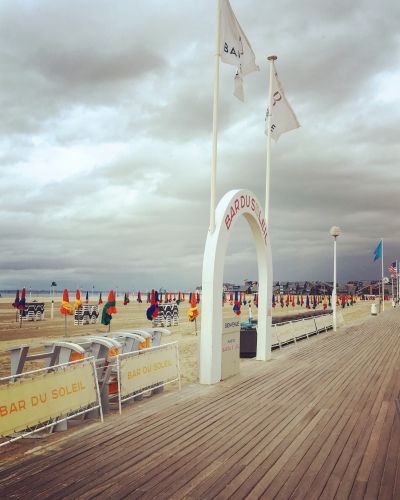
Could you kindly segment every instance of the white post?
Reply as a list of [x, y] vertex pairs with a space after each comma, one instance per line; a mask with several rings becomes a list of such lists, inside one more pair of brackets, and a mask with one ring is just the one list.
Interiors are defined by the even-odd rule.
[[392, 291], [391, 295], [392, 301], [392, 307], [394, 307], [394, 303], [393, 288], [393, 280], [394, 276], [392, 274], [391, 278], [392, 284]]
[[383, 238], [381, 239], [382, 243], [382, 260], [381, 264], [382, 268], [382, 313], [384, 310], [384, 296], [385, 298], [384, 291], [384, 274], [383, 257]]
[[338, 226], [333, 226], [330, 231], [330, 233], [334, 238], [334, 278], [332, 292], [332, 300], [333, 322], [333, 330], [336, 331], [337, 329], [337, 315], [336, 292], [336, 280], [337, 282], [336, 273], [336, 238], [341, 234], [341, 230]]
[[273, 81], [275, 70], [274, 61], [278, 56], [272, 55], [267, 58], [270, 62], [270, 81], [269, 92], [268, 105], [267, 128], [268, 132], [267, 137], [267, 155], [266, 178], [266, 187], [265, 210], [265, 221], [268, 228], [269, 226], [269, 209], [270, 175], [270, 161], [271, 139], [271, 129], [272, 107], [272, 93]]
[[220, 0], [217, 0], [216, 25], [215, 57], [214, 62], [214, 92], [213, 115], [213, 131], [212, 154], [211, 190], [210, 217], [210, 234], [213, 234], [215, 230], [215, 220], [216, 198], [216, 179], [217, 157], [217, 140], [218, 118], [218, 104], [219, 82], [219, 68], [220, 46], [220, 9], [221, 11]]
[[333, 324], [333, 329], [336, 333], [337, 329], [337, 311], [336, 290], [336, 236], [334, 236], [334, 280], [332, 292], [332, 296]]

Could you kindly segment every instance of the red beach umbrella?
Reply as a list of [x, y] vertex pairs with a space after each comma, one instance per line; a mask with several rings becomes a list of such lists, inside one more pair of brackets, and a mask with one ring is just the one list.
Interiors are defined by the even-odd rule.
[[191, 296], [190, 302], [191, 306], [188, 312], [187, 311], [188, 318], [190, 322], [195, 322], [196, 334], [197, 336], [197, 323], [196, 319], [199, 314], [198, 307], [197, 309], [196, 297], [195, 293], [192, 293]]
[[72, 314], [72, 307], [70, 303], [69, 302], [69, 297], [68, 290], [66, 289], [64, 289], [63, 295], [61, 308], [60, 309], [60, 313], [66, 316]]
[[68, 290], [64, 289], [61, 308], [60, 309], [60, 313], [64, 315], [65, 321], [64, 319], [65, 327], [65, 336], [67, 336], [67, 316], [71, 314], [73, 314], [73, 309], [70, 303], [69, 304], [69, 299]]
[[82, 307], [82, 302], [80, 296], [80, 292], [78, 288], [76, 291], [76, 296], [74, 306], [75, 311], [81, 307]]

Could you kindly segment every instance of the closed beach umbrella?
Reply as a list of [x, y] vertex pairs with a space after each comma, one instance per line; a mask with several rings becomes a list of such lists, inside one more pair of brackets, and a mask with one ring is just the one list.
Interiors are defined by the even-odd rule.
[[80, 292], [78, 288], [76, 291], [76, 297], [74, 305], [74, 309], [76, 310], [82, 307], [82, 303], [80, 295]]
[[89, 294], [87, 290], [86, 295], [85, 303], [88, 304], [89, 300]]
[[99, 299], [98, 303], [99, 305], [103, 303], [102, 297], [102, 293], [101, 291], [99, 295]]
[[113, 290], [112, 289], [109, 293], [107, 301], [103, 307], [101, 323], [105, 325], [109, 325], [109, 329], [112, 318], [112, 314], [117, 314], [116, 304], [115, 299], [115, 294]]
[[307, 294], [306, 301], [306, 308], [309, 309], [310, 309], [310, 302], [309, 297]]
[[151, 321], [158, 316], [159, 309], [158, 304], [158, 296], [157, 292], [153, 289], [151, 293], [151, 304], [149, 308], [148, 308], [146, 312], [146, 316], [149, 321]]
[[62, 300], [62, 304], [60, 310], [60, 314], [64, 315], [65, 321], [64, 319], [65, 327], [65, 336], [67, 336], [67, 316], [71, 314], [73, 314], [73, 309], [70, 303], [69, 302], [69, 297], [68, 290], [64, 289]]
[[[26, 301], [25, 296], [26, 292], [25, 288], [22, 289], [21, 298], [17, 306], [20, 311], [25, 311], [26, 309]], [[23, 316], [25, 315], [23, 314], [22, 314]]]
[[272, 307], [274, 308], [276, 307], [276, 303], [275, 296], [273, 293], [272, 298]]
[[139, 290], [137, 297], [137, 301], [140, 303], [142, 303], [141, 294], [141, 293]]
[[19, 290], [16, 291], [16, 296], [13, 304], [12, 305], [14, 308], [18, 308], [19, 300], [20, 302], [19, 295]]
[[25, 288], [23, 288], [21, 294], [21, 298], [17, 306], [20, 312], [20, 329], [22, 325], [22, 316], [23, 318], [26, 314], [26, 304], [25, 295], [26, 291]]
[[62, 300], [62, 304], [60, 309], [60, 313], [66, 316], [71, 314], [73, 313], [73, 309], [70, 303], [69, 302], [69, 297], [68, 290], [64, 288]]
[[238, 299], [238, 291], [235, 291], [235, 297], [234, 302], [233, 311], [236, 315], [240, 315], [241, 313], [241, 307], [240, 303]]
[[198, 307], [197, 309], [196, 297], [194, 293], [191, 294], [190, 304], [191, 306], [187, 314], [190, 322], [195, 322], [195, 326], [196, 336], [197, 334], [197, 321], [196, 319], [199, 314]]
[[295, 307], [295, 298], [293, 294], [292, 299], [292, 307]]
[[327, 306], [327, 298], [328, 297], [324, 296], [323, 305], [323, 309], [326, 310]]

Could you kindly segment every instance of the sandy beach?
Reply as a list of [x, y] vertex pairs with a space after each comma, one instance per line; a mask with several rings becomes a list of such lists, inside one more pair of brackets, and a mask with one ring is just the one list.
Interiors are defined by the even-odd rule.
[[[41, 321], [23, 321], [21, 327], [16, 318], [16, 311], [12, 306], [13, 299], [7, 298], [0, 298], [0, 377], [10, 376], [10, 354], [4, 348], [27, 343], [43, 342], [57, 339], [64, 340], [64, 318], [59, 311], [61, 304], [61, 297], [52, 298], [48, 297], [34, 297], [39, 302], [45, 302], [45, 319]], [[179, 346], [179, 351], [182, 381], [183, 384], [197, 381], [197, 347], [196, 324], [188, 321], [187, 313], [190, 307], [189, 301], [187, 300], [179, 305], [179, 324], [168, 328], [172, 332], [171, 336], [164, 336], [162, 343], [177, 341]], [[149, 305], [144, 302], [140, 304], [135, 299], [125, 306], [123, 306], [123, 295], [117, 298], [116, 305], [118, 313], [114, 315], [111, 324], [111, 330], [117, 331], [121, 329], [151, 327], [151, 323], [146, 317], [146, 311]], [[338, 311], [342, 313], [346, 324], [371, 316], [371, 301], [358, 301], [352, 306], [338, 307]], [[107, 333], [108, 327], [100, 324], [100, 318], [97, 324], [74, 326], [73, 316], [67, 316], [67, 332], [69, 338], [97, 333]], [[279, 304], [273, 310], [273, 317], [298, 313], [302, 310], [306, 310], [305, 306], [285, 307], [281, 308]], [[235, 316], [229, 303], [223, 307], [223, 317], [231, 317]], [[248, 306], [242, 306], [241, 321], [248, 321]], [[43, 367], [43, 360], [25, 365], [31, 369]], [[201, 329], [201, 302], [199, 308], [200, 314], [197, 320], [197, 331]], [[257, 308], [253, 306], [252, 311], [253, 318], [257, 319]], [[51, 320], [51, 303], [54, 299], [54, 316]], [[389, 309], [392, 304], [388, 301], [385, 305], [385, 309]], [[88, 304], [97, 304], [97, 300], [92, 300]], [[318, 305], [317, 310], [322, 310], [322, 305]]]

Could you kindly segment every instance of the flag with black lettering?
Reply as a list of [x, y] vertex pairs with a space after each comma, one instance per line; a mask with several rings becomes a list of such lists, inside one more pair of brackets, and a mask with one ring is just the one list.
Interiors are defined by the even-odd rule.
[[[272, 88], [272, 102], [271, 125], [271, 137], [276, 141], [279, 139], [280, 135], [288, 131], [301, 127], [294, 112], [287, 100], [285, 96], [283, 88], [277, 74], [274, 63], [272, 63], [274, 74]], [[268, 136], [268, 125], [269, 107], [267, 110], [265, 122], [265, 132]]]
[[239, 24], [228, 0], [221, 0], [220, 37], [220, 53], [221, 61], [228, 64], [235, 65], [238, 69], [237, 73], [234, 80], [234, 95], [244, 102], [243, 85], [243, 76], [255, 71], [259, 71], [259, 66], [255, 64], [255, 55], [247, 38]]

